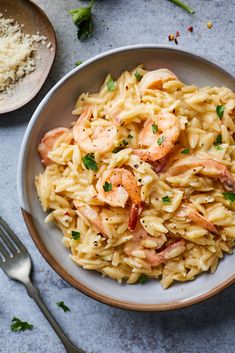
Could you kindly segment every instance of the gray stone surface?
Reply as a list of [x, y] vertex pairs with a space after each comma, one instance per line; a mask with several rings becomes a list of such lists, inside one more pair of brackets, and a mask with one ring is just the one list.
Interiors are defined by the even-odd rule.
[[[42, 90], [32, 102], [16, 112], [0, 116], [0, 214], [6, 219], [28, 248], [34, 260], [35, 269], [34, 280], [49, 308], [75, 343], [89, 353], [122, 353], [126, 352], [141, 353], [189, 353], [206, 352], [231, 353], [235, 351], [235, 337], [234, 333], [235, 319], [235, 286], [231, 287], [208, 301], [182, 310], [165, 313], [140, 313], [124, 311], [103, 305], [85, 296], [72, 288], [54, 272], [40, 255], [28, 234], [20, 213], [16, 187], [16, 172], [19, 148], [27, 124], [38, 103], [58, 79], [74, 67], [74, 63], [79, 59], [84, 61], [96, 54], [112, 48], [135, 43], [155, 43], [168, 44], [168, 34], [180, 30], [179, 47], [191, 49], [200, 54], [205, 55], [223, 63], [227, 68], [235, 72], [234, 51], [234, 39], [235, 25], [234, 20], [235, 0], [187, 0], [197, 12], [193, 17], [166, 0], [98, 0], [94, 8], [95, 31], [93, 38], [81, 44], [76, 38], [76, 30], [69, 17], [68, 10], [78, 5], [77, 0], [38, 0], [37, 2], [46, 11], [54, 26], [58, 40], [58, 56], [50, 75]], [[0, 353], [63, 353], [64, 348], [34, 303], [21, 285], [9, 280], [0, 270]], [[10, 328], [10, 321], [14, 315], [31, 322], [36, 326], [34, 330], [21, 333], [11, 333]], [[71, 308], [71, 312], [65, 314], [55, 303], [62, 300]], [[213, 29], [207, 30], [206, 24], [208, 20], [213, 21]], [[191, 24], [194, 28], [194, 33], [189, 33], [187, 29]]]

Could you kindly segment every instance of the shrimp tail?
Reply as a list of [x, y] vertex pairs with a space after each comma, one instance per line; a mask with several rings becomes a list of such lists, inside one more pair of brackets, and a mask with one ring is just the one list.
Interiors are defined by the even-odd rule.
[[180, 255], [185, 249], [185, 240], [182, 239], [178, 241], [165, 248], [164, 250], [158, 253], [154, 250], [145, 250], [146, 258], [147, 262], [152, 266], [154, 267], [158, 266], [163, 263], [164, 263], [169, 259]]
[[144, 203], [142, 202], [138, 205], [137, 205], [133, 203], [132, 204], [129, 217], [128, 228], [130, 231], [134, 231], [138, 222], [139, 218], [140, 215], [143, 209], [144, 205]]

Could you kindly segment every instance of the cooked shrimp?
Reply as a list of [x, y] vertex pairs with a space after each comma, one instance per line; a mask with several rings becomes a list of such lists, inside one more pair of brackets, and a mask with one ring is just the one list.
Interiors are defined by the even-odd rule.
[[47, 132], [42, 139], [39, 145], [38, 146], [38, 151], [41, 158], [41, 162], [46, 166], [48, 166], [53, 163], [49, 157], [48, 158], [48, 153], [52, 150], [55, 143], [58, 138], [64, 134], [64, 133], [69, 132], [69, 129], [61, 127], [60, 128], [56, 128]]
[[155, 267], [160, 265], [161, 264], [166, 262], [167, 260], [178, 256], [185, 251], [186, 247], [185, 246], [185, 241], [182, 239], [172, 244], [162, 251], [158, 253], [153, 249], [149, 250], [145, 250], [146, 260], [148, 264]]
[[201, 174], [205, 175], [209, 177], [218, 179], [224, 186], [227, 190], [235, 192], [235, 181], [233, 177], [225, 165], [214, 160], [210, 159], [199, 159], [194, 157], [190, 157], [185, 160], [183, 160], [178, 163], [174, 165], [168, 170], [168, 174], [172, 176], [175, 175], [181, 174], [188, 170], [190, 168], [201, 166], [203, 169], [198, 171], [199, 174]]
[[108, 237], [104, 229], [101, 218], [98, 212], [93, 209], [93, 208], [87, 205], [81, 205], [81, 203], [80, 202], [75, 200], [74, 203], [74, 204], [78, 211], [79, 212], [89, 221], [91, 222], [98, 232], [101, 232], [103, 236]]
[[203, 228], [207, 229], [210, 232], [214, 234], [219, 235], [219, 233], [215, 225], [212, 223], [198, 212], [195, 209], [192, 205], [183, 205], [181, 210], [177, 214], [177, 216], [184, 217], [182, 216], [190, 218], [189, 219]]
[[162, 134], [154, 134], [151, 127], [153, 120], [151, 119], [144, 124], [144, 128], [140, 135], [141, 137], [139, 144], [140, 146], [145, 145], [149, 146], [149, 148], [144, 149], [139, 149], [133, 150], [133, 153], [139, 156], [142, 160], [150, 162], [151, 161], [155, 161], [160, 159], [167, 155], [171, 151], [175, 144], [179, 136], [180, 132], [180, 123], [178, 118], [174, 115], [166, 112], [162, 112], [157, 115], [157, 125], [159, 130], [162, 131]]
[[163, 83], [168, 81], [171, 80], [178, 80], [177, 76], [169, 70], [167, 69], [160, 69], [152, 71], [151, 71], [145, 74], [141, 80], [138, 87], [141, 94], [141, 96], [145, 94], [147, 89], [162, 89], [162, 87]]
[[125, 244], [124, 249], [125, 253], [130, 256], [133, 256], [133, 252], [136, 250], [143, 250], [144, 248], [144, 241], [149, 240], [156, 242], [156, 246], [155, 249], [158, 249], [162, 247], [167, 240], [165, 234], [162, 234], [157, 237], [151, 236], [145, 230], [139, 222], [136, 227], [135, 231], [133, 234], [133, 238]]
[[80, 116], [77, 121], [73, 127], [73, 135], [75, 140], [82, 150], [86, 152], [98, 152], [103, 153], [109, 150], [114, 144], [117, 133], [117, 128], [114, 126], [93, 126], [95, 127], [90, 126], [88, 122], [92, 116], [92, 112], [90, 107], [87, 107]]
[[[140, 190], [137, 184], [136, 180], [134, 176], [131, 172], [126, 169], [122, 168], [117, 168], [105, 171], [98, 181], [96, 186], [98, 193], [98, 197], [101, 201], [106, 203], [113, 207], [124, 207], [129, 197], [134, 205], [131, 208], [130, 216], [129, 221], [129, 229], [134, 230], [138, 219], [138, 215], [141, 213], [142, 207], [142, 203], [140, 195]], [[105, 183], [111, 184], [111, 191], [105, 191], [104, 189]]]

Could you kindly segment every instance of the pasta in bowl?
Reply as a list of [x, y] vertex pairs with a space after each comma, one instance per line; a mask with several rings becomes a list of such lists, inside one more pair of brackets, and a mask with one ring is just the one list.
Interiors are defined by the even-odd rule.
[[95, 270], [117, 281], [132, 284], [138, 282], [143, 283], [149, 278], [160, 279], [163, 289], [168, 287], [175, 281], [184, 282], [194, 279], [200, 272], [215, 271], [219, 260], [226, 253], [231, 253], [234, 245], [235, 215], [235, 159], [234, 136], [235, 94], [227, 87], [199, 87], [183, 83], [172, 71], [163, 68], [147, 72], [143, 66], [139, 66], [132, 71], [126, 71], [116, 80], [109, 74], [98, 93], [84, 93], [79, 96], [73, 114], [76, 120], [71, 127], [61, 127], [48, 131], [37, 148], [45, 168], [44, 172], [37, 175], [35, 181], [38, 195], [44, 212], [49, 211], [45, 222], [54, 221], [63, 233], [64, 244], [71, 252], [71, 259], [86, 270]]

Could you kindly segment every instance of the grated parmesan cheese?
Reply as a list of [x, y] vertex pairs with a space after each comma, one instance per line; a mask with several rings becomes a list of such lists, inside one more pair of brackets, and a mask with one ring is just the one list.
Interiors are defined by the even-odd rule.
[[34, 59], [33, 54], [36, 49], [35, 44], [44, 41], [46, 42], [47, 38], [44, 36], [38, 33], [35, 35], [24, 34], [22, 30], [24, 26], [17, 23], [11, 18], [4, 18], [2, 14], [0, 14], [0, 92], [11, 94], [12, 89], [16, 83], [26, 75], [30, 73], [35, 70], [36, 64]]

